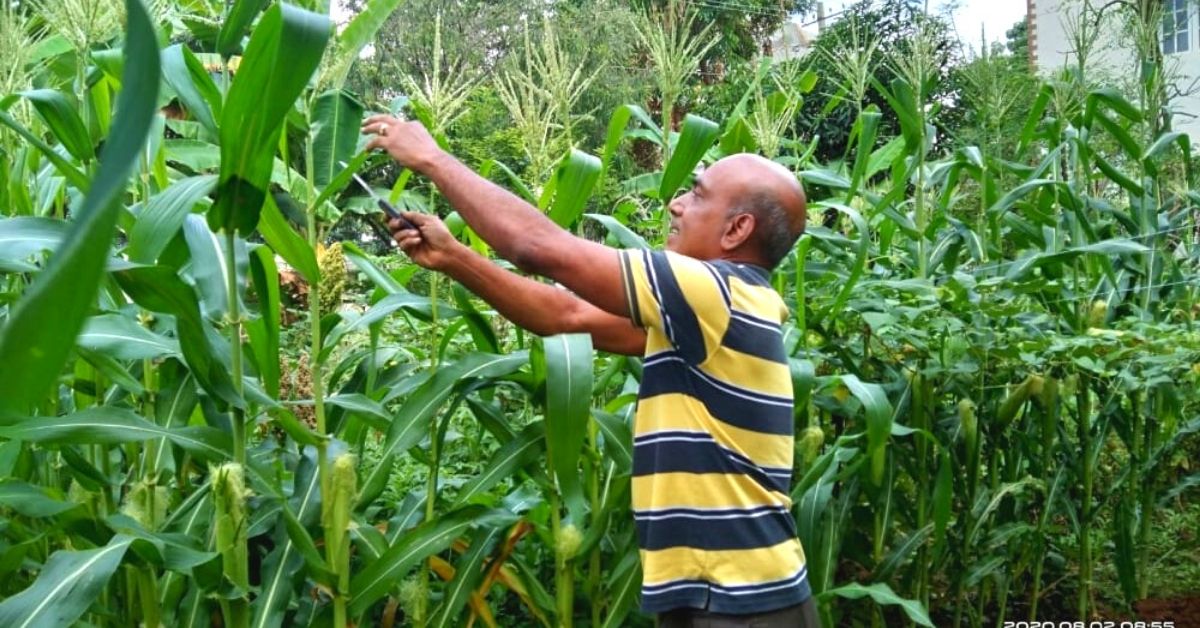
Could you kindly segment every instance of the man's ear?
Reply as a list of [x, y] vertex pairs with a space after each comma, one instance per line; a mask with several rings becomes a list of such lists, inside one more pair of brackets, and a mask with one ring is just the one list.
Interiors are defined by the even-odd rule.
[[728, 222], [725, 232], [722, 236], [721, 243], [723, 250], [730, 251], [738, 248], [750, 239], [756, 227], [756, 219], [754, 215], [749, 213], [739, 213]]

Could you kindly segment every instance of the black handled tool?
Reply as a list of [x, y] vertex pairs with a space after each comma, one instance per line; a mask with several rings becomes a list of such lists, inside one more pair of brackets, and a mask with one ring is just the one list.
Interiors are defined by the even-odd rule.
[[[390, 218], [399, 220], [405, 228], [417, 230], [417, 226], [403, 217], [394, 205], [378, 195], [367, 183], [356, 174], [352, 174], [353, 179], [365, 190], [376, 203], [381, 210]], [[343, 167], [349, 167], [345, 162], [340, 162]]]

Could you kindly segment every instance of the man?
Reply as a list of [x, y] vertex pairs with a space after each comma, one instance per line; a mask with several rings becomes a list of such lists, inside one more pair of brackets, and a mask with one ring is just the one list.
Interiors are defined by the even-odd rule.
[[456, 241], [435, 216], [405, 213], [415, 230], [394, 219], [390, 226], [400, 247], [418, 264], [453, 277], [515, 323], [537, 334], [590, 333], [597, 349], [646, 358], [634, 429], [633, 506], [643, 567], [642, 609], [659, 615], [659, 626], [772, 627], [818, 626], [789, 500], [793, 451], [792, 386], [780, 326], [788, 311], [768, 282], [769, 272], [790, 250], [805, 225], [805, 196], [796, 178], [782, 166], [750, 154], [724, 158], [696, 177], [693, 189], [670, 202], [671, 226], [666, 252], [620, 251], [572, 235], [516, 196], [482, 178], [441, 150], [420, 123], [373, 115], [364, 122], [363, 131], [375, 135], [367, 148], [385, 150], [398, 162], [431, 179], [468, 224], [503, 257], [525, 271], [554, 279], [570, 292], [508, 272]]

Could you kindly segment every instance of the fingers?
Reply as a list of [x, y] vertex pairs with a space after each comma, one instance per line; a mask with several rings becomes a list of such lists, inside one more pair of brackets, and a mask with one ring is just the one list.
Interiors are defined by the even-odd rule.
[[384, 129], [393, 130], [397, 130], [406, 123], [402, 119], [386, 114], [377, 114], [367, 118], [362, 122], [360, 131], [364, 134], [368, 134], [385, 135]]
[[405, 230], [394, 235], [394, 239], [402, 250], [407, 254], [411, 254], [414, 249], [421, 246], [422, 242], [421, 236], [416, 232], [412, 230]]

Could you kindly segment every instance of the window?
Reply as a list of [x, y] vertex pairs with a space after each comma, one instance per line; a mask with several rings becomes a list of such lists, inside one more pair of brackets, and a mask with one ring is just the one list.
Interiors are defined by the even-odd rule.
[[1164, 0], [1164, 12], [1162, 24], [1162, 50], [1164, 54], [1171, 54], [1189, 51], [1189, 25], [1188, 6], [1189, 0]]

